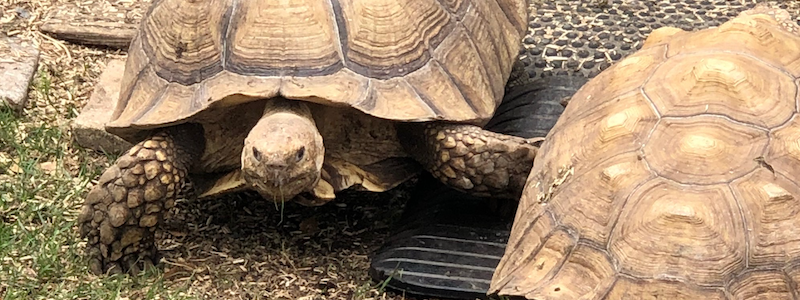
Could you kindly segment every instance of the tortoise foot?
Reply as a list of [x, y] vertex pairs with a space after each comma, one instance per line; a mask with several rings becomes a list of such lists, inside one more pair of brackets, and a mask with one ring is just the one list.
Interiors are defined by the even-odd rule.
[[157, 252], [154, 241], [154, 233], [165, 212], [173, 207], [176, 199], [184, 186], [187, 170], [176, 158], [177, 148], [168, 134], [161, 133], [141, 142], [133, 147], [101, 175], [98, 183], [88, 194], [78, 220], [82, 237], [88, 239], [86, 252], [90, 259], [90, 269], [94, 274], [111, 273], [126, 273], [135, 274], [157, 262]]
[[408, 139], [409, 152], [436, 178], [451, 187], [474, 196], [500, 198], [516, 198], [520, 196], [538, 148], [534, 144], [536, 140], [496, 133], [470, 125], [431, 122], [423, 124], [415, 124], [410, 126], [423, 126], [424, 129], [403, 128], [398, 134]]
[[476, 126], [455, 124], [431, 124], [427, 130], [428, 140], [434, 148], [437, 160], [429, 169], [436, 178], [450, 186], [475, 196], [503, 198], [516, 198], [520, 196], [538, 149], [534, 144], [535, 140], [491, 132]]

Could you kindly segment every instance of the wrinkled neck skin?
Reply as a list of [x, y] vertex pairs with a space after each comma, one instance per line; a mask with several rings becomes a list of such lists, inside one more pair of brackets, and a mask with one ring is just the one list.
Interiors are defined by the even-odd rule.
[[253, 189], [260, 193], [262, 197], [278, 202], [288, 201], [300, 193], [312, 190], [319, 181], [324, 157], [324, 148], [323, 141], [314, 121], [309, 108], [305, 102], [281, 98], [267, 99], [263, 116], [251, 130], [244, 142], [241, 166], [244, 178]]

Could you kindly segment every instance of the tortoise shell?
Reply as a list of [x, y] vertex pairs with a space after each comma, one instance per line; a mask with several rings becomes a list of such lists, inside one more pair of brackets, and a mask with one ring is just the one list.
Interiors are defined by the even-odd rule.
[[138, 131], [184, 122], [208, 108], [230, 106], [277, 96], [334, 106], [351, 107], [374, 117], [402, 121], [446, 120], [480, 125], [490, 118], [502, 99], [504, 88], [527, 26], [527, 6], [525, 0], [303, 0], [281, 1], [237, 0], [156, 0], [146, 14], [137, 36], [131, 43], [119, 101], [107, 130], [132, 141]]
[[759, 6], [715, 28], [692, 32], [666, 27], [654, 31], [641, 50], [600, 73], [577, 92], [542, 145], [522, 197], [506, 252], [493, 277], [490, 293], [530, 299], [748, 299], [796, 299], [800, 293], [800, 120], [798, 116], [798, 78], [800, 74], [800, 37], [797, 25], [786, 11]]

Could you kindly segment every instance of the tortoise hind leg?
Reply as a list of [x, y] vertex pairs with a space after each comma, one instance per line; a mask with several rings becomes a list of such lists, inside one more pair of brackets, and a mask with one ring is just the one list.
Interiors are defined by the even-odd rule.
[[507, 92], [516, 88], [524, 85], [531, 82], [532, 80], [526, 70], [523, 62], [519, 60], [515, 60], [513, 64], [512, 63], [512, 68], [508, 79], [505, 88]]
[[517, 199], [521, 194], [538, 149], [534, 144], [538, 139], [526, 139], [514, 136], [496, 133], [471, 125], [436, 122], [398, 124], [398, 135], [410, 154], [418, 161], [437, 179], [454, 188], [474, 196]]
[[97, 275], [106, 272], [118, 273], [125, 272], [134, 274], [155, 262], [157, 253], [154, 241], [154, 233], [165, 212], [173, 207], [176, 199], [181, 196], [181, 191], [187, 188], [187, 175], [192, 162], [200, 158], [204, 145], [202, 128], [196, 125], [180, 125], [157, 133], [137, 144], [124, 154], [100, 176], [98, 183], [88, 194], [78, 220], [82, 237], [88, 240], [86, 252], [90, 259], [90, 270]]

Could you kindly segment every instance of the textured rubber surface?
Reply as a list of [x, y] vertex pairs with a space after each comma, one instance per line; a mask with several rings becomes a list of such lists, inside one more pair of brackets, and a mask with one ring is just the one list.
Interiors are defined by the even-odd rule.
[[[444, 298], [472, 299], [485, 297], [492, 275], [504, 252], [515, 212], [516, 200], [490, 200], [469, 196], [444, 186], [429, 176], [424, 176], [421, 180], [393, 234], [372, 259], [370, 273], [375, 281], [382, 282], [388, 278], [387, 287], [412, 294]], [[552, 76], [510, 89], [496, 116], [485, 127], [492, 131], [526, 137], [543, 137], [554, 124], [563, 109], [559, 102], [561, 98], [571, 96], [587, 80], [583, 77], [567, 76]]]
[[468, 196], [448, 188], [431, 178], [422, 178], [420, 185], [411, 201], [407, 206], [399, 227], [395, 229], [395, 233], [372, 258], [370, 274], [376, 282], [385, 282], [388, 277], [387, 287], [410, 294], [447, 298], [472, 299], [484, 297], [489, 287], [491, 277], [505, 250], [505, 244], [508, 238], [513, 214], [500, 215], [486, 212], [495, 210], [487, 200]]
[[719, 25], [758, 3], [768, 3], [787, 10], [794, 16], [800, 16], [800, 1], [788, 0], [755, 1], [751, 0], [613, 0], [609, 6], [605, 0], [531, 0], [531, 13], [529, 17], [529, 30], [520, 53], [528, 71], [532, 77], [574, 73], [592, 77], [629, 54], [640, 49], [647, 35], [655, 29], [665, 26], [670, 26], [692, 31]]
[[503, 102], [496, 112], [495, 116], [488, 122], [485, 128], [492, 131], [526, 138], [545, 137], [565, 108], [559, 103], [561, 99], [570, 97], [589, 80], [585, 77], [572, 75], [556, 75], [536, 79], [531, 83], [511, 89], [506, 95]]

